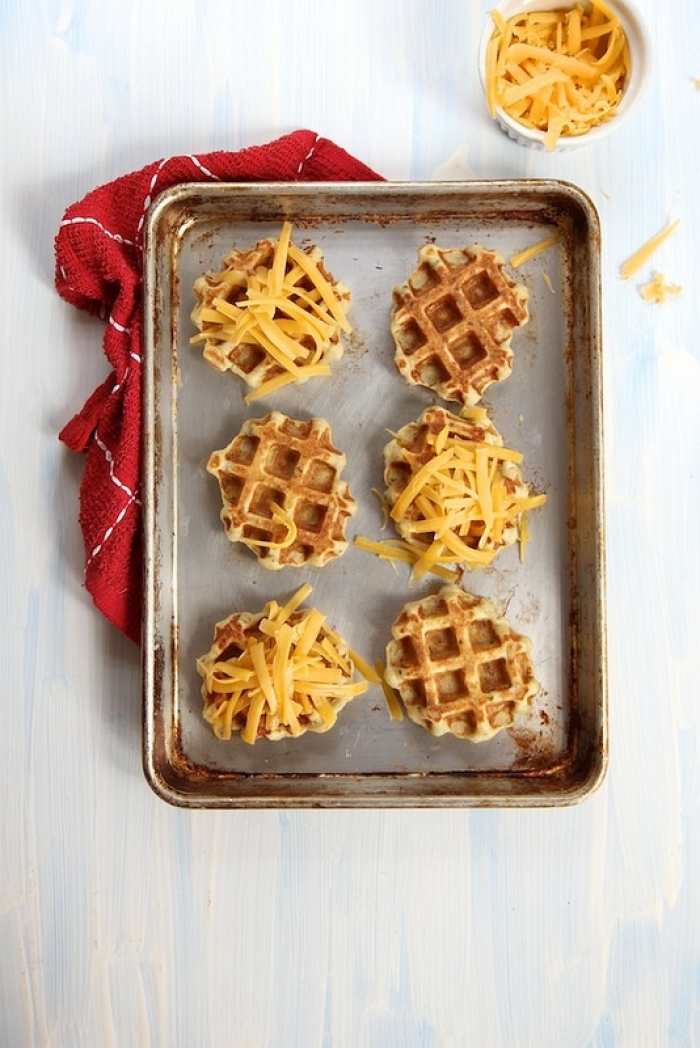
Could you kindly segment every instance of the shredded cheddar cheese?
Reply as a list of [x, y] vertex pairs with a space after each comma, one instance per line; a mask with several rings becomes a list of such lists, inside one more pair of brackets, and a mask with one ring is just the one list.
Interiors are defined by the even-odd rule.
[[543, 239], [509, 258], [511, 267], [518, 268], [538, 255], [558, 243], [560, 238], [558, 233]]
[[[522, 483], [514, 483], [509, 476], [508, 463], [517, 464], [522, 461], [521, 453], [496, 444], [469, 442], [455, 438], [444, 430], [437, 435], [435, 443], [444, 449], [415, 473], [393, 505], [390, 517], [401, 526], [401, 534], [420, 552], [414, 567], [414, 577], [419, 578], [427, 571], [459, 562], [470, 568], [487, 566], [505, 541], [504, 530], [507, 525], [517, 527], [525, 511], [545, 503], [545, 495], [525, 496]], [[409, 507], [413, 507], [412, 516], [408, 515]]]
[[640, 288], [640, 294], [644, 300], [657, 304], [663, 303], [670, 297], [678, 296], [682, 291], [682, 286], [668, 283], [663, 275], [657, 272], [653, 276], [651, 280]]
[[382, 543], [358, 535], [355, 545], [384, 559], [407, 562], [412, 566], [412, 580], [418, 580], [429, 572], [453, 581], [466, 569], [488, 566], [501, 548], [520, 540], [522, 553], [527, 536], [525, 513], [545, 503], [545, 494], [532, 495], [523, 481], [519, 469], [522, 453], [503, 446], [499, 433], [488, 422], [465, 429], [454, 417], [440, 409], [428, 409], [417, 422], [405, 427], [385, 449], [387, 492], [391, 518], [402, 539]]
[[375, 668], [387, 705], [389, 711], [390, 719], [394, 721], [402, 721], [404, 718], [403, 710], [394, 690], [387, 682], [385, 676], [385, 669], [381, 662], [377, 661], [375, 664]]
[[631, 70], [628, 43], [621, 23], [602, 0], [591, 0], [590, 5], [578, 4], [566, 9], [523, 12], [507, 20], [497, 11], [491, 11], [495, 29], [487, 46], [485, 79], [488, 108], [492, 116], [500, 109], [525, 127], [544, 131], [544, 145], [551, 151], [561, 136], [578, 136], [609, 119], [619, 106]]
[[[216, 635], [219, 639], [205, 656], [197, 660], [197, 669], [203, 680], [204, 716], [219, 739], [228, 740], [236, 730], [244, 742], [253, 745], [260, 735], [275, 739], [286, 735], [297, 736], [308, 730], [325, 731], [332, 727], [342, 706], [367, 689], [368, 683], [380, 684], [380, 677], [363, 659], [349, 648], [338, 634], [327, 626], [324, 615], [316, 609], [301, 610], [300, 606], [313, 591], [309, 584], [301, 587], [283, 608], [270, 600], [259, 615], [240, 614], [218, 624]], [[356, 668], [364, 680], [353, 680]], [[228, 643], [229, 634], [236, 639]]]
[[477, 420], [482, 420], [487, 418], [487, 410], [482, 406], [475, 406], [465, 405], [461, 407], [460, 416], [466, 419]]
[[305, 381], [311, 377], [329, 375], [331, 370], [328, 364], [321, 363], [317, 364], [299, 366], [295, 372], [290, 371], [272, 378], [263, 383], [256, 389], [244, 396], [244, 402], [248, 404], [292, 383]]
[[[257, 347], [273, 366], [276, 373], [260, 381], [244, 400], [250, 402], [293, 382], [305, 382], [309, 377], [330, 374], [328, 361], [338, 345], [340, 333], [349, 334], [352, 330], [346, 315], [350, 299], [348, 289], [329, 278], [321, 264], [322, 257], [317, 248], [304, 251], [292, 242], [292, 224], [286, 220], [276, 241], [263, 241], [247, 255], [232, 251], [221, 273], [209, 274], [195, 283], [195, 290], [199, 301], [191, 316], [200, 331], [190, 339], [191, 344], [204, 343], [203, 356], [218, 370], [237, 369], [232, 363], [239, 346]], [[256, 369], [245, 366], [242, 372], [249, 382]], [[274, 248], [269, 266], [262, 263], [267, 245], [267, 259]]]
[[518, 527], [519, 528], [518, 533], [520, 557], [521, 563], [524, 562], [525, 556], [525, 548], [531, 537], [527, 513], [523, 513], [520, 517]]
[[[376, 541], [363, 536], [355, 536], [353, 544], [364, 551], [373, 553], [381, 559], [392, 561], [398, 561], [415, 566], [421, 558], [423, 552], [427, 551], [427, 546], [422, 547], [418, 544], [409, 545], [408, 543], [395, 540]], [[448, 581], [456, 581], [458, 574], [456, 570], [445, 567], [445, 557], [440, 564], [434, 563], [429, 567], [429, 572]]]
[[624, 280], [637, 274], [653, 255], [656, 251], [675, 231], [679, 224], [680, 218], [670, 222], [658, 233], [650, 238], [631, 256], [626, 260], [620, 268], [620, 273]]
[[295, 522], [292, 517], [276, 504], [272, 504], [271, 508], [272, 512], [272, 519], [283, 524], [287, 530], [286, 534], [283, 539], [276, 541], [269, 541], [261, 539], [255, 539], [249, 536], [245, 539], [250, 546], [256, 546], [271, 549], [285, 549], [292, 545], [296, 539], [297, 535], [297, 527]]

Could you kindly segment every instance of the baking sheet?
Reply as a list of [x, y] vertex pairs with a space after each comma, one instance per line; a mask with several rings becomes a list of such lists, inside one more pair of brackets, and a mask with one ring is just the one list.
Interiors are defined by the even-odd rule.
[[[599, 230], [595, 209], [578, 187], [559, 181], [526, 180], [464, 183], [280, 184], [182, 185], [160, 196], [149, 212], [145, 233], [144, 477], [145, 591], [143, 655], [144, 769], [158, 795], [173, 804], [205, 807], [542, 805], [571, 804], [598, 786], [607, 762]], [[465, 573], [463, 587], [497, 601], [515, 628], [531, 637], [540, 693], [531, 711], [511, 729], [482, 744], [431, 735], [407, 719], [391, 721], [381, 689], [373, 686], [344, 709], [331, 732], [280, 742], [219, 741], [204, 720], [195, 658], [209, 649], [215, 623], [235, 610], [259, 611], [269, 598], [284, 600], [306, 581], [314, 587], [309, 600], [366, 660], [382, 659], [393, 621], [404, 604], [440, 587], [433, 577], [411, 586], [409, 566], [386, 563], [351, 545], [343, 556], [320, 569], [265, 570], [250, 551], [227, 541], [220, 520], [219, 484], [204, 469], [209, 453], [228, 444], [245, 420], [277, 409], [294, 418], [324, 417], [348, 462], [343, 475], [359, 505], [346, 533], [380, 539], [392, 537], [372, 489], [384, 490], [382, 450], [390, 434], [437, 400], [430, 391], [406, 385], [395, 369], [389, 323], [392, 289], [416, 267], [418, 247], [431, 240], [444, 247], [481, 243], [509, 257], [555, 232], [559, 243], [511, 273], [530, 290], [530, 321], [513, 335], [513, 375], [488, 389], [482, 401], [507, 445], [524, 452], [523, 477], [548, 502], [530, 515], [531, 538], [522, 563], [516, 546], [500, 553], [489, 568]], [[248, 248], [265, 236], [277, 236], [283, 219], [292, 220], [295, 243], [318, 243], [331, 273], [352, 288], [352, 331], [333, 373], [245, 405], [248, 388], [236, 375], [217, 373], [202, 358], [201, 347], [190, 345], [194, 279], [219, 265], [231, 247]]]

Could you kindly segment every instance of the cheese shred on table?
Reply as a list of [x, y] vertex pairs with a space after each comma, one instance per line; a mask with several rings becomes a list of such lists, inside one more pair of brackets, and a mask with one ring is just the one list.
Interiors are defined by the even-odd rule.
[[646, 301], [658, 304], [665, 302], [670, 297], [677, 297], [682, 291], [682, 285], [669, 284], [663, 274], [656, 272], [653, 276], [651, 280], [645, 284], [641, 286], [640, 291], [641, 297]]
[[589, 7], [578, 4], [567, 9], [523, 12], [507, 20], [496, 10], [491, 12], [496, 28], [487, 46], [485, 77], [488, 108], [493, 117], [500, 109], [525, 127], [543, 131], [545, 147], [552, 150], [561, 136], [578, 136], [609, 119], [618, 108], [630, 73], [630, 59], [627, 39], [620, 21], [602, 0], [593, 0]]
[[[339, 635], [327, 626], [324, 615], [316, 609], [300, 610], [300, 606], [313, 589], [306, 584], [281, 608], [275, 600], [268, 602], [253, 626], [243, 630], [242, 650], [231, 658], [210, 653], [197, 661], [197, 668], [204, 681], [205, 701], [204, 716], [219, 739], [228, 740], [237, 729], [245, 743], [253, 744], [260, 735], [299, 735], [308, 727], [323, 731], [333, 726], [337, 717], [337, 709], [350, 699], [366, 691], [368, 683], [380, 684], [380, 677], [369, 665], [347, 646]], [[355, 668], [365, 679], [358, 681], [353, 679]]]

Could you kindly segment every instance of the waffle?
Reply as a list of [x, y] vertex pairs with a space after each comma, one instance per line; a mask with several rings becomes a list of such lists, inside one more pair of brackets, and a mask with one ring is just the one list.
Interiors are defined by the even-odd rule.
[[344, 640], [326, 624], [324, 615], [315, 609], [301, 609], [300, 605], [311, 592], [311, 586], [305, 584], [284, 607], [270, 600], [260, 613], [236, 612], [215, 625], [211, 649], [195, 664], [202, 679], [203, 716], [219, 739], [228, 740], [238, 731], [243, 741], [252, 744], [262, 736], [272, 741], [299, 736], [308, 731], [325, 732], [333, 726], [341, 709], [355, 696], [367, 690], [367, 680], [354, 680], [354, 657]]
[[511, 345], [512, 331], [527, 322], [529, 294], [524, 285], [514, 283], [504, 272], [505, 261], [499, 253], [476, 244], [468, 249], [443, 249], [429, 243], [419, 250], [417, 267], [405, 282], [394, 288], [391, 330], [396, 345], [395, 364], [409, 384], [427, 386], [445, 400], [471, 405], [478, 403], [485, 389], [492, 383], [506, 378], [512, 371], [513, 351]]
[[316, 418], [306, 421], [293, 420], [274, 410], [263, 418], [246, 421], [239, 433], [227, 447], [213, 452], [207, 463], [207, 470], [218, 478], [223, 502], [221, 519], [230, 542], [241, 542], [254, 552], [263, 566], [274, 569], [290, 566], [321, 566], [343, 553], [347, 546], [344, 532], [347, 520], [356, 512], [356, 504], [340, 475], [346, 461], [345, 455], [332, 445], [330, 426], [325, 420]]
[[[499, 550], [518, 541], [525, 512], [545, 502], [545, 495], [531, 495], [519, 469], [521, 453], [503, 447], [503, 439], [486, 415], [472, 418], [459, 417], [442, 407], [434, 406], [425, 410], [419, 418], [400, 429], [384, 449], [386, 498], [397, 532], [422, 556], [426, 570], [434, 563], [441, 565], [460, 564], [470, 568], [487, 566]], [[432, 463], [442, 467], [429, 472]]]
[[405, 605], [392, 627], [392, 640], [387, 644], [385, 679], [390, 686], [398, 691], [410, 719], [436, 736], [451, 733], [459, 738], [481, 741], [512, 725], [516, 717], [527, 709], [540, 688], [533, 674], [530, 639], [515, 632], [491, 601], [470, 595], [456, 585], [447, 585], [435, 594]]
[[291, 224], [285, 221], [279, 239], [264, 238], [248, 251], [233, 249], [223, 261], [221, 272], [208, 272], [194, 282], [195, 306], [190, 316], [199, 332], [190, 341], [204, 343], [203, 358], [217, 370], [235, 372], [256, 393], [248, 394], [247, 401], [290, 382], [301, 382], [312, 376], [330, 373], [329, 363], [342, 357], [341, 331], [350, 334], [351, 328], [346, 317], [352, 299], [349, 289], [334, 279], [324, 266], [324, 255], [314, 244], [302, 250], [291, 243]]

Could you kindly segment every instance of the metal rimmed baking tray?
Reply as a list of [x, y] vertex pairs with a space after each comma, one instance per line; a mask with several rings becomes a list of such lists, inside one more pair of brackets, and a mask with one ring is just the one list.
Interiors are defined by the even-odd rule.
[[[176, 805], [199, 807], [325, 807], [544, 806], [577, 803], [599, 785], [607, 763], [607, 724], [600, 274], [600, 231], [594, 206], [577, 187], [557, 180], [523, 180], [498, 182], [180, 185], [157, 198], [145, 227], [143, 477], [145, 568], [143, 663], [144, 768], [148, 781], [162, 798]], [[529, 714], [488, 742], [473, 743], [446, 736], [436, 738], [408, 720], [391, 721], [381, 689], [373, 687], [346, 707], [331, 732], [280, 742], [220, 742], [203, 719], [196, 657], [208, 651], [215, 623], [236, 610], [259, 611], [267, 600], [289, 597], [305, 581], [314, 587], [309, 603], [325, 612], [332, 626], [369, 662], [382, 658], [392, 624], [403, 604], [441, 586], [434, 578], [411, 587], [407, 566], [395, 567], [353, 546], [322, 569], [265, 570], [250, 551], [228, 542], [221, 526], [219, 485], [204, 469], [209, 453], [228, 444], [246, 419], [277, 409], [294, 418], [325, 417], [348, 462], [343, 475], [359, 505], [347, 536], [388, 537], [373, 489], [382, 489], [382, 451], [389, 433], [415, 418], [436, 398], [427, 390], [406, 385], [395, 368], [389, 322], [392, 289], [415, 268], [418, 249], [429, 240], [445, 247], [482, 243], [508, 258], [555, 233], [558, 242], [516, 270], [530, 292], [530, 321], [513, 336], [515, 359], [512, 376], [488, 389], [483, 402], [506, 444], [523, 452], [523, 477], [548, 500], [531, 518], [531, 538], [522, 562], [514, 546], [500, 553], [489, 568], [466, 573], [463, 587], [497, 602], [516, 629], [532, 637], [540, 694]], [[190, 342], [193, 281], [206, 270], [215, 270], [232, 247], [249, 248], [264, 236], [276, 236], [284, 219], [292, 220], [295, 242], [320, 246], [330, 272], [352, 289], [352, 333], [331, 377], [317, 378], [246, 406], [241, 379], [214, 371]]]

